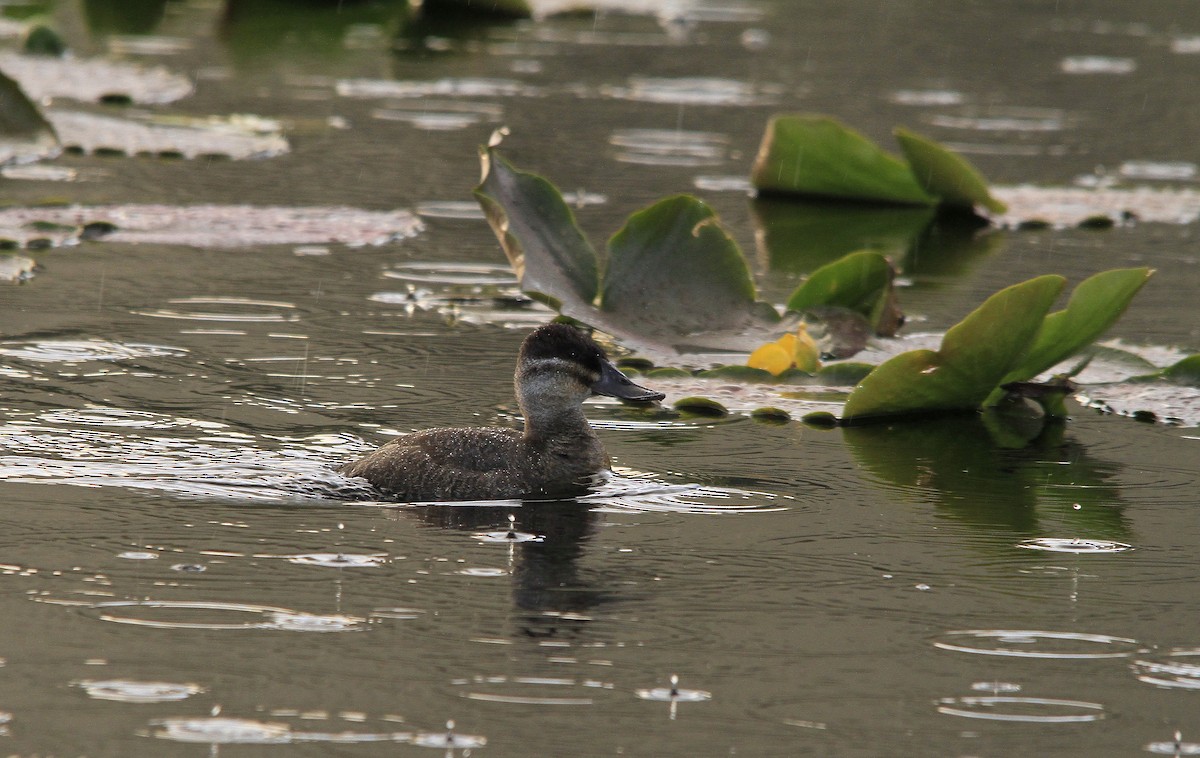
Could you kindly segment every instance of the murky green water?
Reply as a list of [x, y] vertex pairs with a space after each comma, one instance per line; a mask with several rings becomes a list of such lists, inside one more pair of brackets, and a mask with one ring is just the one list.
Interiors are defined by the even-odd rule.
[[[1118, 755], [1199, 751], [1200, 638], [1195, 568], [1200, 432], [1078, 411], [1071, 424], [1014, 447], [973, 419], [831, 432], [733, 419], [665, 419], [598, 402], [588, 410], [620, 468], [616, 481], [581, 503], [384, 507], [336, 499], [349, 486], [331, 468], [395, 433], [447, 424], [512, 423], [511, 361], [525, 330], [549, 316], [520, 299], [492, 234], [471, 203], [479, 143], [503, 123], [509, 158], [580, 194], [579, 222], [600, 240], [634, 210], [671, 192], [696, 191], [712, 203], [748, 253], [764, 292], [779, 297], [809, 268], [774, 258], [764, 214], [740, 190], [767, 115], [783, 110], [829, 111], [882, 142], [902, 122], [962, 149], [998, 184], [1071, 184], [1081, 175], [1190, 192], [1200, 154], [1194, 132], [1200, 15], [1190, 5], [1066, 2], [1021, 8], [849, 2], [702, 2], [674, 21], [609, 13], [506, 26], [407, 32], [390, 9], [347, 3], [341, 12], [235, 1], [168, 3], [134, 29], [105, 3], [59, 2], [52, 11], [79, 54], [164, 66], [195, 81], [195, 95], [171, 104], [108, 108], [56, 99], [50, 110], [281, 118], [291, 152], [256, 161], [70, 155], [53, 163], [77, 171], [77, 181], [4, 180], [6, 202], [245, 204], [424, 211], [416, 236], [383, 244], [188, 245], [103, 241], [30, 253], [42, 267], [25, 285], [0, 284], [0, 709], [6, 722], [0, 750], [17, 755], [616, 755]], [[1055, 271], [1075, 280], [1108, 267], [1152, 264], [1159, 272], [1114, 332], [1131, 344], [1200, 349], [1196, 223], [1000, 235], [918, 248], [901, 297], [917, 329], [944, 329], [997, 287]]]

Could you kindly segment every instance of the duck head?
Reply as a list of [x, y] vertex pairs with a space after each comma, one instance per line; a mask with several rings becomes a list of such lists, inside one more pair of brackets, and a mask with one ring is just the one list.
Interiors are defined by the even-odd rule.
[[561, 406], [568, 404], [576, 407], [589, 396], [597, 394], [635, 401], [654, 401], [663, 399], [665, 395], [634, 383], [611, 363], [602, 348], [580, 330], [564, 324], [550, 324], [538, 328], [528, 335], [521, 346], [515, 380], [518, 395], [527, 418], [535, 408], [562, 412]]

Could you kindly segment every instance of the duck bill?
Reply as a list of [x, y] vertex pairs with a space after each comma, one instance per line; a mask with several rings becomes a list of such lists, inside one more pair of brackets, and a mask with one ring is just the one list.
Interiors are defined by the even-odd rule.
[[622, 373], [610, 362], [606, 360], [602, 362], [602, 371], [600, 379], [591, 385], [592, 393], [627, 400], [648, 402], [661, 400], [665, 398], [664, 394], [640, 386], [634, 383]]

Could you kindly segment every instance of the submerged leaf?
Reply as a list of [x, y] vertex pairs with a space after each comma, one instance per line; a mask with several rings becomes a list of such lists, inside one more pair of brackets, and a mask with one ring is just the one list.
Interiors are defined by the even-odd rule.
[[1154, 272], [1150, 268], [1140, 267], [1127, 269], [1116, 269], [1096, 274], [1080, 283], [1073, 291], [1066, 308], [1048, 315], [1028, 352], [1019, 365], [1005, 376], [1003, 382], [1026, 381], [1049, 369], [1089, 345], [1111, 326], [1125, 310], [1132, 299]]
[[876, 417], [900, 415], [922, 415], [948, 411], [976, 410], [1024, 355], [1041, 325], [1048, 309], [1061, 290], [1065, 279], [1056, 275], [1047, 275], [1011, 286], [993, 295], [962, 321], [946, 332], [938, 351], [918, 350], [903, 353], [883, 363], [864, 379], [849, 396], [844, 411], [844, 421], [855, 422]]
[[1006, 205], [990, 195], [985, 178], [966, 160], [937, 143], [903, 128], [897, 128], [894, 132], [917, 180], [927, 192], [939, 198], [943, 204], [969, 210], [977, 205], [997, 214], [1006, 212]]
[[541, 176], [517, 170], [489, 147], [481, 150], [484, 178], [474, 192], [525, 291], [558, 304], [569, 298], [578, 304], [590, 306], [596, 297], [598, 278], [597, 254], [576, 223], [574, 215], [555, 186]]
[[786, 115], [775, 117], [768, 123], [750, 179], [758, 190], [881, 203], [931, 205], [935, 201], [917, 182], [908, 166], [863, 136], [830, 117], [811, 115]]
[[709, 206], [693, 196], [679, 195], [661, 201], [632, 215], [608, 243], [609, 258], [602, 284], [600, 306], [603, 311], [646, 323], [649, 328], [666, 330], [677, 335], [740, 328], [761, 318], [762, 306], [756, 301], [754, 285], [742, 253]]

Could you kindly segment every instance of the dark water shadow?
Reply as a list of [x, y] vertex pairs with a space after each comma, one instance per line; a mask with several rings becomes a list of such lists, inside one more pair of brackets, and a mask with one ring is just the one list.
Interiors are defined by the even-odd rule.
[[874, 250], [890, 258], [901, 276], [920, 280], [963, 275], [980, 261], [997, 251], [1003, 243], [1004, 236], [991, 230], [978, 218], [953, 214], [941, 215], [929, 208], [876, 207], [844, 203], [756, 198], [751, 201], [751, 211], [756, 233], [756, 262], [762, 288], [771, 298], [785, 299], [805, 275], [850, 253], [862, 250]]
[[1091, 455], [1086, 447], [1069, 434], [1066, 423], [1043, 423], [1040, 418], [1004, 416], [991, 410], [983, 414], [847, 428], [843, 436], [857, 462], [881, 483], [896, 489], [899, 497], [931, 501], [948, 517], [977, 528], [1001, 527], [1034, 535], [1052, 514], [1054, 521], [1092, 537], [1126, 537], [1130, 527], [1123, 513], [1126, 504], [1115, 481], [1121, 468]]

